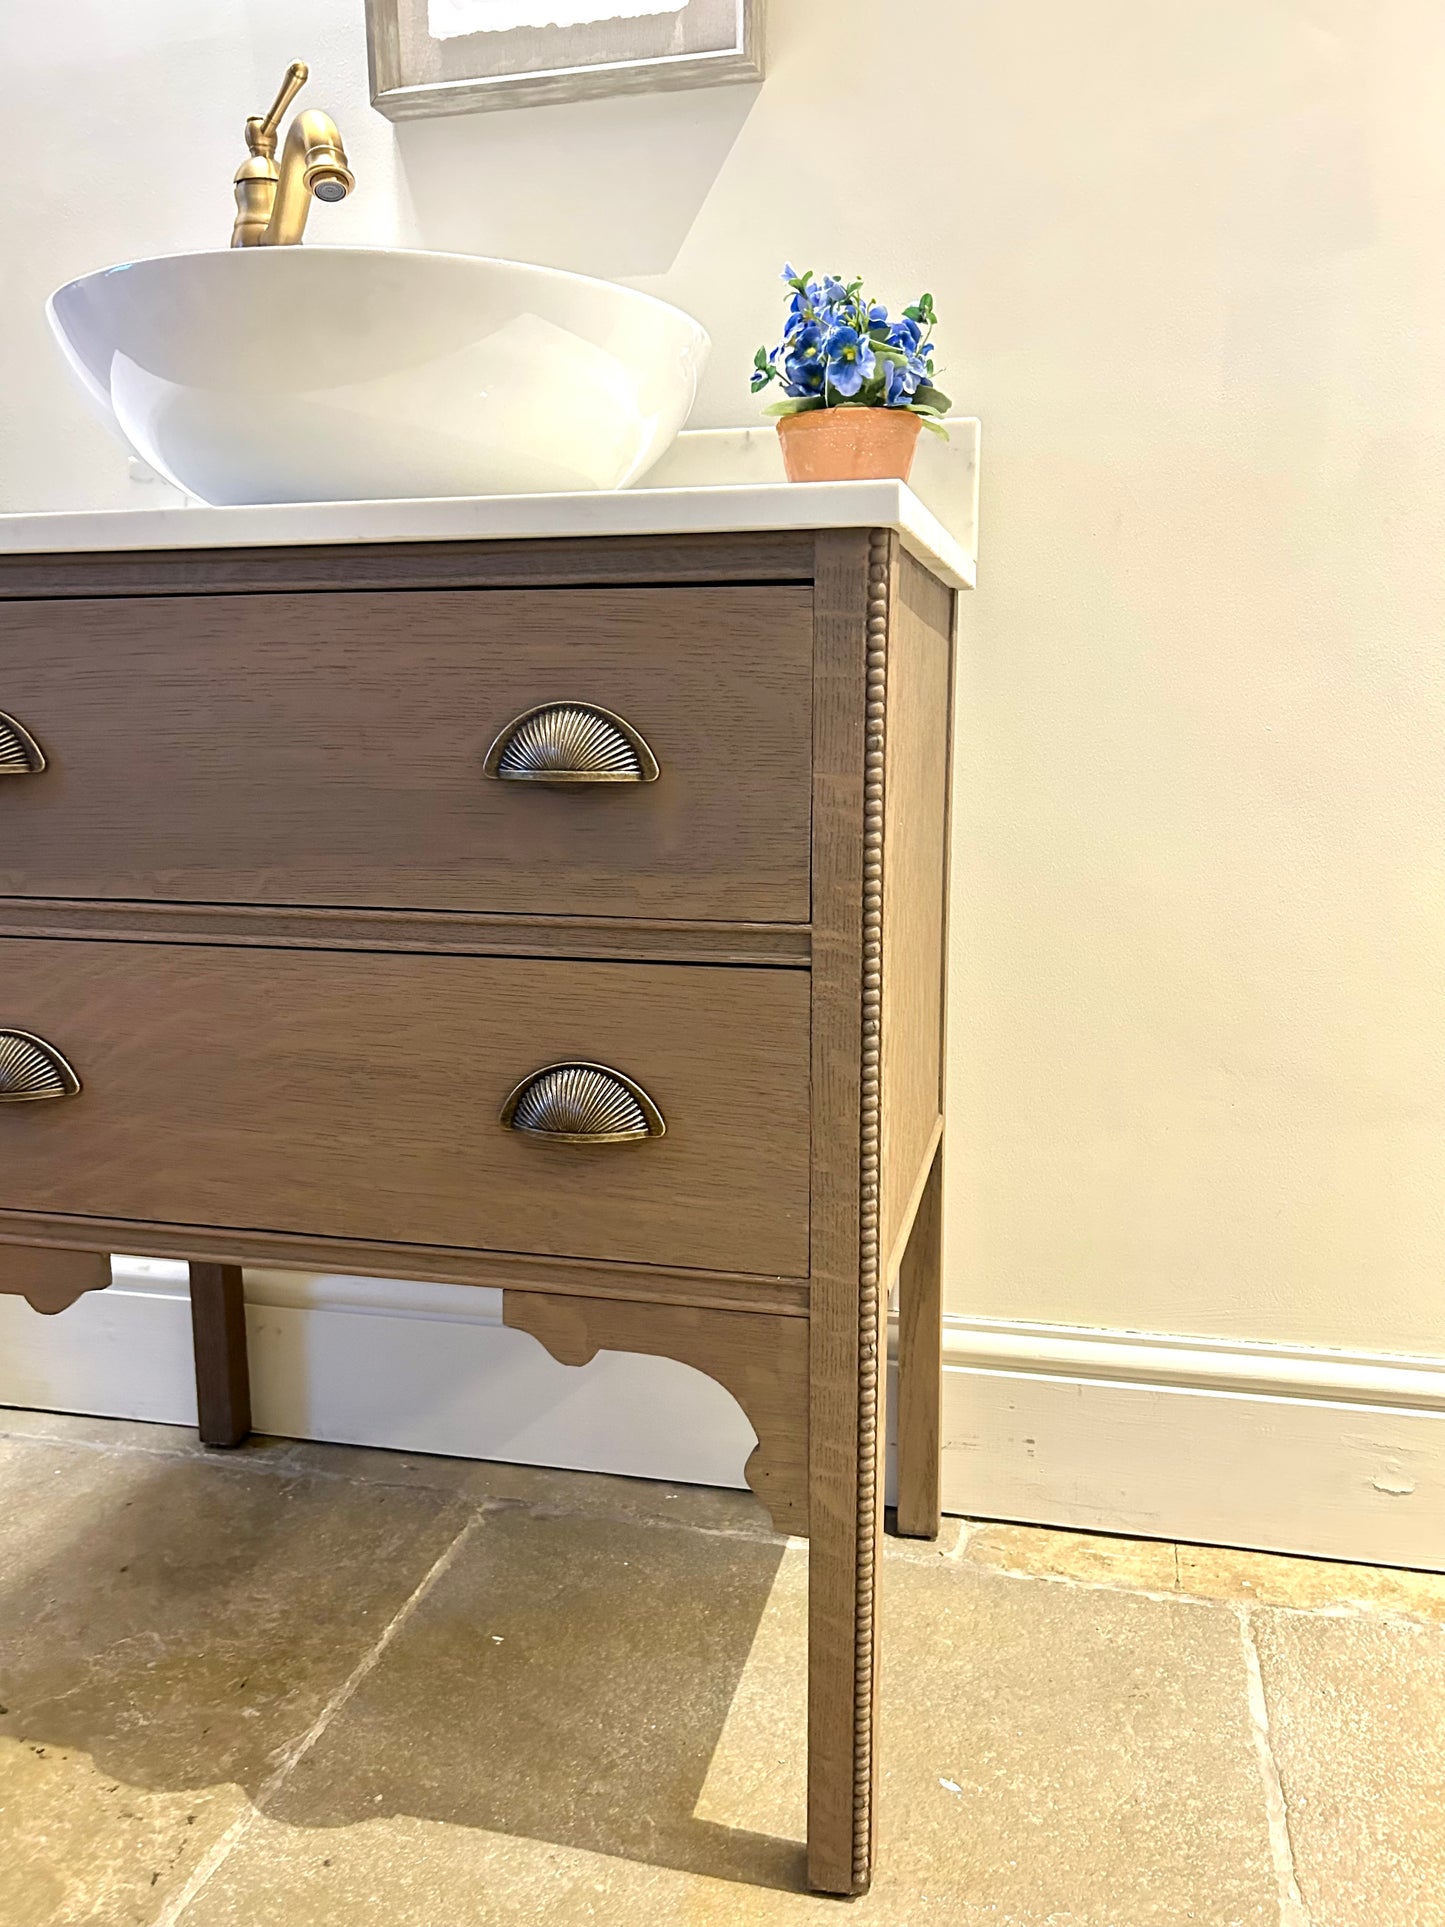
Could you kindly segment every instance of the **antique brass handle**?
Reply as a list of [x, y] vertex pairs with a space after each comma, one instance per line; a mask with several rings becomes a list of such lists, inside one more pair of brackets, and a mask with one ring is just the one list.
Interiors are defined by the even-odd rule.
[[78, 1076], [59, 1050], [34, 1034], [18, 1029], [0, 1028], [0, 1103], [38, 1102], [76, 1095], [82, 1090]]
[[606, 783], [636, 783], [657, 781], [660, 766], [647, 743], [625, 719], [595, 704], [549, 703], [527, 710], [507, 724], [493, 741], [484, 760], [484, 774], [490, 778], [558, 786]]
[[604, 1065], [580, 1061], [567, 1061], [546, 1066], [525, 1078], [509, 1095], [499, 1116], [503, 1126], [541, 1138], [577, 1144], [612, 1144], [663, 1136], [667, 1130], [664, 1118], [646, 1091], [623, 1073]]
[[39, 773], [46, 769], [46, 758], [39, 745], [21, 723], [6, 713], [0, 711], [0, 776]]

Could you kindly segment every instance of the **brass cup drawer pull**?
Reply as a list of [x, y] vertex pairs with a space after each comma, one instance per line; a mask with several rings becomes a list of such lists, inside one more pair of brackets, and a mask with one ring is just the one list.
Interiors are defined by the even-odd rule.
[[665, 1136], [666, 1122], [652, 1099], [635, 1081], [609, 1066], [580, 1061], [569, 1061], [543, 1067], [519, 1083], [505, 1101], [499, 1118], [503, 1126], [535, 1137], [576, 1144], [614, 1144]]
[[59, 1050], [32, 1033], [12, 1028], [0, 1028], [0, 1103], [19, 1103], [45, 1101], [77, 1095], [82, 1088], [78, 1076]]
[[557, 786], [653, 782], [659, 777], [659, 763], [643, 737], [623, 718], [595, 704], [549, 703], [527, 710], [507, 724], [496, 737], [484, 758], [484, 775], [494, 779]]
[[0, 711], [0, 776], [38, 774], [46, 769], [46, 758], [38, 743], [18, 720]]

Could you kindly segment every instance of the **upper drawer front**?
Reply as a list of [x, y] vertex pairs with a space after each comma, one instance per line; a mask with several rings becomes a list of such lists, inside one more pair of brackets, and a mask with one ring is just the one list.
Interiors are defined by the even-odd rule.
[[[79, 1077], [80, 1094], [0, 1105], [0, 1209], [269, 1230], [308, 1236], [440, 1245], [798, 1277], [808, 1272], [808, 974], [802, 971], [5, 939], [0, 942], [0, 1026], [44, 1040]], [[600, 1065], [635, 1082], [660, 1111], [666, 1134], [617, 1144], [555, 1141], [502, 1124], [507, 1096], [541, 1070], [567, 1060]], [[561, 1093], [533, 1084], [519, 1120], [563, 1130], [605, 1126], [607, 1116], [569, 1105]], [[16, 1082], [15, 1053], [33, 1058], [34, 1046], [0, 1039], [0, 1073]]]
[[[741, 588], [210, 596], [0, 603], [0, 705], [44, 750], [43, 774], [0, 778], [0, 895], [452, 910], [518, 914], [805, 922], [809, 913], [811, 594], [799, 588]], [[620, 715], [656, 756], [658, 779], [549, 787], [484, 775], [488, 747], [516, 717], [543, 704], [583, 704]]]

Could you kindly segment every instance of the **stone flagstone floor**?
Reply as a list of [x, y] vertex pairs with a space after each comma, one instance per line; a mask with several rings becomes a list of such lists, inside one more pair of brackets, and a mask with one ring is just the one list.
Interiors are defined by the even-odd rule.
[[217, 1456], [173, 1428], [0, 1411], [0, 1922], [5, 1927], [653, 1927], [788, 1927], [845, 1920], [865, 1927], [1445, 1927], [1445, 1577], [953, 1520], [938, 1547], [891, 1541], [886, 1566], [882, 1857], [873, 1893], [847, 1904], [802, 1891], [805, 1550], [773, 1536], [749, 1496], [277, 1440]]

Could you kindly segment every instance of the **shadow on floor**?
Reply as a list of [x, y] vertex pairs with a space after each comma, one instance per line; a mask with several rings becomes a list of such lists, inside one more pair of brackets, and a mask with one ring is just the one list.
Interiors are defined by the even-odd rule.
[[[801, 1841], [698, 1817], [699, 1796], [785, 1553], [780, 1542], [504, 1506], [485, 1512], [297, 1767], [267, 1792], [278, 1765], [351, 1677], [466, 1524], [470, 1510], [444, 1491], [287, 1476], [220, 1462], [33, 1448], [5, 1465], [2, 1492], [11, 1540], [0, 1581], [0, 1736], [38, 1748], [84, 1750], [103, 1774], [137, 1787], [174, 1791], [234, 1781], [274, 1819], [299, 1828], [336, 1828], [397, 1814], [537, 1839], [715, 1877], [792, 1889], [804, 1886]], [[766, 1772], [802, 1779], [801, 1693], [797, 1707], [761, 1709]], [[796, 1618], [800, 1680], [804, 1622]]]

